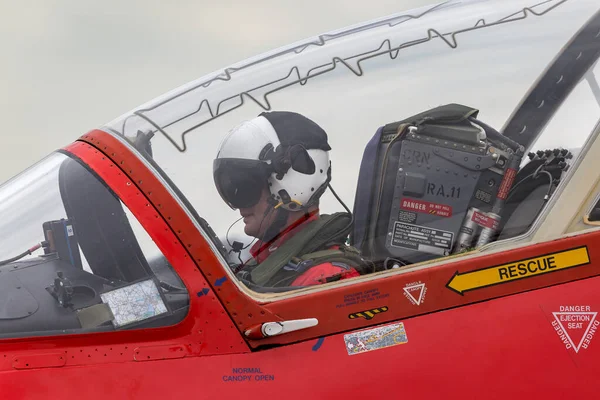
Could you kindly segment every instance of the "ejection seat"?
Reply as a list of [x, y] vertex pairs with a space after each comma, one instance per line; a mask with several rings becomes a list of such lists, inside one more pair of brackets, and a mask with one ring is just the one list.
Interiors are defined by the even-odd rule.
[[498, 185], [490, 190], [485, 183], [494, 173], [489, 170], [496, 165], [496, 159], [483, 153], [482, 142], [486, 140], [487, 125], [477, 121], [485, 128], [472, 124], [479, 110], [460, 104], [446, 104], [379, 127], [365, 147], [359, 173], [354, 208], [355, 221], [350, 241], [366, 257], [385, 269], [395, 265], [411, 264], [451, 254], [465, 213], [470, 208], [477, 207], [485, 211], [492, 206], [475, 197], [475, 192], [485, 189], [487, 196], [493, 200]]
[[139, 245], [118, 197], [106, 186], [77, 161], [67, 158], [62, 164], [59, 171], [59, 189], [68, 219], [72, 222], [79, 245], [93, 273], [106, 279], [124, 282], [131, 282], [148, 277], [152, 273], [148, 263]]
[[[379, 127], [365, 147], [359, 173], [353, 212], [355, 218], [349, 244], [360, 250], [363, 256], [384, 269], [419, 262], [468, 250], [478, 245], [486, 223], [490, 224], [483, 244], [523, 234], [531, 227], [567, 169], [571, 153], [563, 148], [529, 153], [529, 162], [519, 169], [519, 159], [502, 150], [505, 146], [517, 149], [520, 145], [476, 119], [478, 110], [458, 104], [449, 104], [429, 110], [406, 119]], [[511, 186], [503, 187], [503, 178], [511, 162], [518, 171]], [[495, 200], [503, 195], [505, 199], [500, 217], [491, 213]], [[465, 240], [465, 231], [472, 236]]]
[[372, 209], [375, 198], [374, 193], [376, 185], [374, 178], [376, 168], [379, 176], [381, 171], [381, 166], [376, 166], [374, 162], [368, 162], [370, 158], [377, 154], [377, 149], [381, 140], [383, 125], [377, 129], [377, 131], [365, 146], [358, 179], [353, 211], [354, 217], [354, 223], [350, 237], [350, 244], [356, 248], [362, 251], [370, 228], [370, 212], [363, 212]]
[[[350, 245], [359, 250], [362, 256], [374, 263], [375, 271], [388, 269], [394, 264], [405, 265], [402, 261], [396, 260], [388, 265], [389, 255], [383, 246], [386, 240], [387, 228], [378, 222], [379, 216], [391, 213], [391, 202], [380, 202], [380, 198], [387, 198], [392, 196], [395, 185], [389, 178], [379, 182], [380, 177], [385, 173], [383, 164], [375, 162], [379, 156], [379, 149], [385, 126], [380, 126], [365, 147], [361, 161], [353, 210], [354, 222], [350, 236]], [[377, 189], [381, 187], [381, 194]], [[379, 202], [380, 206], [376, 207]]]

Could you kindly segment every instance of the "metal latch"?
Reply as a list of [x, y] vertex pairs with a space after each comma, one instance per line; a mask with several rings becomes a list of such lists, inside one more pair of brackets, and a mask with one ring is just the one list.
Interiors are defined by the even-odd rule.
[[275, 322], [268, 322], [248, 328], [244, 333], [249, 339], [257, 339], [269, 337], [291, 332], [312, 327], [318, 325], [318, 320], [315, 318], [309, 318], [305, 319]]

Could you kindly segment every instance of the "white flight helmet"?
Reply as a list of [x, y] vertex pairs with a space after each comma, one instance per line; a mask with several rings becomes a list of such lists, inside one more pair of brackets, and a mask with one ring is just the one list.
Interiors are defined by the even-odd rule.
[[299, 114], [291, 112], [278, 111], [261, 113], [258, 117], [242, 123], [231, 130], [220, 144], [217, 156], [213, 163], [213, 175], [218, 192], [226, 203], [233, 209], [250, 207], [257, 203], [265, 184], [269, 187], [273, 207], [294, 211], [304, 210], [314, 204], [326, 189], [331, 177], [329, 154], [330, 149], [325, 131], [318, 125], [309, 119]]

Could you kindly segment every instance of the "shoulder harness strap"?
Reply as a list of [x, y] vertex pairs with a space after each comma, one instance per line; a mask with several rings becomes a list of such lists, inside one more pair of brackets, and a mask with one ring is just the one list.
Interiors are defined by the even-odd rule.
[[[349, 248], [343, 244], [348, 232], [347, 228], [351, 217], [348, 213], [337, 213], [329, 215], [322, 215], [319, 219], [309, 222], [298, 232], [284, 243], [265, 260], [253, 268], [250, 273], [251, 281], [257, 285], [264, 286], [273, 281], [279, 285], [286, 285], [281, 281], [282, 275], [290, 275], [283, 279], [291, 282], [293, 278], [300, 275], [311, 266], [319, 263], [336, 261], [360, 265], [358, 261], [360, 257], [357, 250], [350, 251], [352, 257], [344, 257], [349, 252], [345, 250], [321, 250], [325, 247], [337, 244], [344, 249]], [[284, 270], [284, 266], [289, 264], [294, 267]], [[301, 267], [296, 268], [299, 264], [303, 263]], [[329, 240], [333, 234], [333, 239]]]

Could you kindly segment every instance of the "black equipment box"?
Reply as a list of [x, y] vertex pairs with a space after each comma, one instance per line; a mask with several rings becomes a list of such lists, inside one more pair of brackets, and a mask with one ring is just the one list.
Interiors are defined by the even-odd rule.
[[48, 221], [43, 223], [43, 228], [45, 240], [48, 242], [48, 246], [44, 249], [46, 254], [53, 253], [57, 253], [59, 258], [60, 259], [69, 263], [77, 268], [82, 269], [82, 264], [79, 247], [73, 224], [67, 219], [60, 219], [62, 220]]
[[[403, 263], [415, 263], [456, 253], [475, 247], [477, 232], [471, 231], [469, 218], [475, 218], [479, 229], [488, 224], [495, 229], [499, 222], [492, 217], [498, 199], [506, 198], [515, 175], [508, 166], [513, 161], [511, 149], [489, 136], [490, 127], [475, 119], [478, 111], [469, 107], [453, 104], [436, 108], [402, 121], [384, 125], [366, 149], [361, 170], [370, 171], [359, 177], [359, 184], [367, 181], [372, 190], [366, 190], [367, 184], [357, 191], [357, 196], [371, 195], [371, 199], [365, 209], [361, 201], [356, 202], [354, 211], [359, 227], [364, 227], [365, 235], [357, 234], [356, 246], [371, 260], [397, 259]], [[365, 162], [372, 163], [372, 169], [365, 168]]]

